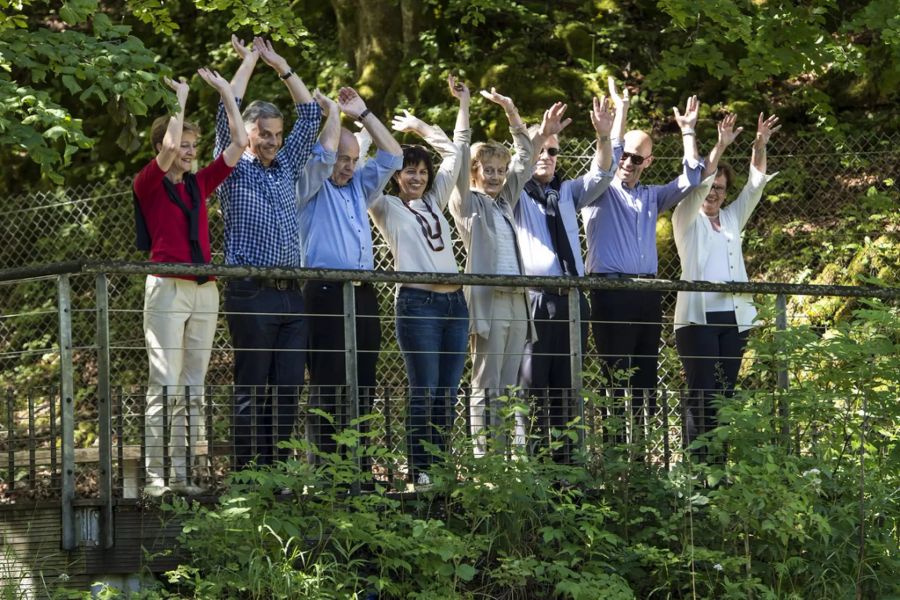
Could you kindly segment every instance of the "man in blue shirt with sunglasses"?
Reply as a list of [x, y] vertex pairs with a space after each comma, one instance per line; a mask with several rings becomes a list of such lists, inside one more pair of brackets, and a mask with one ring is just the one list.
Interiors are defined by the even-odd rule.
[[[698, 154], [694, 127], [697, 122], [699, 103], [695, 95], [688, 100], [684, 116], [674, 107], [675, 119], [681, 130], [684, 148], [683, 173], [665, 185], [644, 185], [639, 182], [642, 172], [653, 163], [653, 141], [646, 132], [635, 130], [625, 133], [629, 100], [627, 90], [620, 98], [610, 78], [610, 93], [616, 107], [616, 118], [613, 128], [613, 159], [616, 170], [612, 183], [599, 199], [582, 210], [588, 245], [586, 270], [590, 274], [604, 278], [655, 278], [657, 274], [656, 223], [659, 214], [672, 208], [700, 183], [702, 167]], [[624, 397], [630, 389], [636, 431], [641, 429], [645, 403], [652, 417], [656, 409], [657, 365], [662, 322], [661, 293], [633, 290], [595, 290], [591, 292], [592, 329], [604, 376], [615, 397]], [[609, 416], [624, 417], [624, 407], [618, 404]], [[614, 441], [624, 442], [624, 427], [619, 425]]]
[[[558, 136], [550, 136], [536, 152], [534, 175], [526, 185], [514, 210], [520, 250], [525, 274], [539, 276], [584, 276], [577, 218], [577, 210], [596, 201], [611, 183], [612, 149], [610, 139], [613, 117], [604, 96], [600, 99], [594, 98], [590, 116], [596, 135], [596, 148], [590, 169], [584, 176], [564, 181], [555, 173], [560, 146]], [[519, 376], [520, 386], [533, 400], [540, 445], [547, 446], [551, 428], [561, 430], [575, 415], [571, 414], [572, 358], [569, 330], [568, 288], [542, 288], [529, 288], [530, 308], [537, 336], [526, 342]], [[571, 458], [569, 445], [565, 444], [554, 453], [557, 460], [565, 461]], [[579, 292], [582, 320], [588, 317], [587, 300]], [[581, 341], [583, 349], [587, 339], [587, 322], [583, 321]]]

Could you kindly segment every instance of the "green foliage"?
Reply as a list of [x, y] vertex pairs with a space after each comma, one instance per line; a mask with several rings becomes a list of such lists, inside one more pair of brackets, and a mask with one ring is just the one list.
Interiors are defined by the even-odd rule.
[[[714, 450], [728, 447], [726, 464], [681, 463], [666, 473], [649, 464], [632, 462], [597, 439], [587, 439], [592, 451], [579, 466], [554, 465], [548, 454], [510, 459], [495, 450], [479, 460], [464, 453], [445, 456], [431, 470], [433, 486], [414, 495], [389, 495], [385, 486], [361, 495], [350, 493], [359, 476], [354, 463], [362, 451], [396, 459], [382, 450], [362, 450], [356, 432], [341, 434], [349, 454], [321, 455], [319, 467], [295, 461], [237, 474], [217, 507], [207, 507], [177, 499], [163, 508], [182, 523], [181, 543], [191, 559], [165, 576], [165, 585], [151, 597], [354, 598], [377, 592], [379, 598], [748, 598], [800, 598], [893, 597], [900, 593], [898, 535], [900, 530], [898, 421], [900, 414], [900, 309], [873, 302], [824, 335], [807, 326], [753, 339], [754, 371], [764, 373], [783, 363], [791, 375], [790, 389], [775, 393], [764, 388], [741, 392], [721, 408], [722, 423], [709, 440]], [[298, 452], [308, 451], [306, 444], [293, 443]]]
[[[83, 120], [75, 115], [87, 108], [105, 106], [112, 122], [134, 127], [135, 117], [147, 114], [148, 106], [159, 102], [165, 97], [158, 83], [157, 67], [153, 55], [138, 38], [129, 35], [130, 27], [113, 24], [108, 15], [98, 11], [98, 3], [87, 0], [63, 3], [58, 14], [45, 14], [44, 2], [12, 2], [12, 10], [0, 24], [3, 35], [0, 39], [0, 141], [4, 154], [26, 156], [40, 165], [43, 173], [55, 183], [63, 183], [62, 173], [77, 149], [90, 147], [96, 141], [83, 130]], [[35, 26], [39, 15], [49, 20], [52, 26]]]

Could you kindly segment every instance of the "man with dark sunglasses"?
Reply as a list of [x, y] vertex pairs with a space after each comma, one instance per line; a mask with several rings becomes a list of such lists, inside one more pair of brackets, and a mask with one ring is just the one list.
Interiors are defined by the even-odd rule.
[[[616, 107], [612, 146], [616, 172], [611, 185], [594, 203], [582, 209], [587, 238], [587, 272], [602, 278], [655, 278], [657, 273], [656, 222], [659, 214], [672, 208], [700, 183], [702, 167], [698, 154], [694, 127], [697, 122], [699, 103], [695, 95], [688, 99], [684, 116], [674, 107], [675, 119], [681, 130], [684, 152], [682, 175], [664, 185], [644, 185], [640, 183], [641, 174], [653, 163], [653, 141], [646, 132], [635, 130], [625, 133], [629, 101], [627, 89], [620, 98], [611, 77], [609, 81], [610, 94]], [[593, 333], [604, 376], [615, 397], [622, 398], [631, 391], [635, 433], [642, 428], [645, 404], [651, 417], [656, 411], [656, 399], [658, 351], [662, 325], [661, 293], [632, 290], [595, 290], [591, 294]], [[624, 424], [612, 425], [616, 430], [615, 441], [624, 442]], [[618, 405], [607, 416], [624, 417], [624, 406]]]
[[[611, 183], [612, 146], [609, 138], [614, 118], [604, 97], [594, 98], [590, 116], [596, 135], [596, 148], [590, 169], [584, 176], [563, 181], [555, 172], [560, 148], [558, 136], [549, 136], [536, 154], [535, 173], [526, 185], [514, 210], [520, 250], [525, 274], [540, 276], [584, 276], [584, 269], [579, 238], [577, 210], [597, 200]], [[551, 429], [562, 430], [574, 415], [570, 414], [572, 355], [569, 332], [568, 288], [529, 288], [530, 307], [536, 334], [526, 342], [519, 378], [521, 387], [533, 400], [540, 445], [548, 445]], [[571, 458], [569, 443], [554, 453], [557, 460], [566, 461]], [[587, 318], [588, 310], [586, 300], [579, 292], [582, 316]], [[583, 321], [582, 351], [587, 338], [587, 322]], [[537, 132], [537, 127], [532, 127], [532, 138]]]
[[[367, 212], [395, 171], [402, 167], [402, 149], [390, 132], [352, 88], [340, 88], [337, 103], [317, 91], [315, 97], [327, 117], [311, 156], [297, 182], [297, 201], [299, 214], [302, 267], [324, 269], [374, 270], [372, 234]], [[333, 453], [338, 451], [334, 436], [338, 429], [347, 426], [350, 400], [345, 368], [344, 311], [343, 282], [308, 279], [303, 288], [309, 318], [308, 363], [310, 374], [310, 405], [333, 416], [332, 421], [314, 413], [308, 416], [308, 436], [320, 453]], [[368, 415], [374, 396], [381, 332], [377, 295], [371, 282], [354, 286], [356, 319], [357, 371], [360, 416]], [[356, 168], [361, 152], [359, 143], [352, 132], [341, 127], [341, 112], [361, 123], [378, 148], [375, 157], [360, 168]], [[362, 466], [364, 473], [370, 465], [365, 462]]]

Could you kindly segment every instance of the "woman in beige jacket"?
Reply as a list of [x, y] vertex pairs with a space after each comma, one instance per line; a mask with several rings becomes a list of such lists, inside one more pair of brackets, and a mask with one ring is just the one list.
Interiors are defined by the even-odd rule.
[[[480, 143], [471, 148], [467, 114], [458, 118], [455, 140], [460, 146], [462, 166], [456, 187], [450, 199], [450, 210], [467, 252], [465, 273], [520, 275], [524, 272], [518, 245], [513, 210], [526, 183], [532, 176], [534, 161], [533, 147], [541, 147], [547, 137], [558, 134], [572, 119], [563, 119], [566, 106], [559, 102], [547, 110], [535, 139], [531, 140], [512, 100], [492, 90], [480, 92], [482, 96], [504, 108], [509, 122], [515, 153], [512, 157], [504, 146], [495, 142]], [[473, 355], [472, 394], [470, 404], [471, 427], [477, 457], [485, 453], [486, 399], [505, 395], [508, 386], [515, 386], [530, 323], [527, 294], [524, 289], [472, 285], [465, 290], [470, 313], [470, 345]], [[502, 420], [499, 402], [490, 401], [490, 425], [499, 425]], [[516, 414], [516, 422], [520, 445], [525, 431], [523, 414]]]

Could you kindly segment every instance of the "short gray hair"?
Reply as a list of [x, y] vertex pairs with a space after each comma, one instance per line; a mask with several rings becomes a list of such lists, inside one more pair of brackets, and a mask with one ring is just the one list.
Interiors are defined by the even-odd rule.
[[283, 119], [283, 115], [279, 109], [273, 104], [265, 101], [255, 100], [248, 105], [242, 114], [242, 118], [245, 125], [255, 125], [259, 119], [267, 119], [274, 118]]

